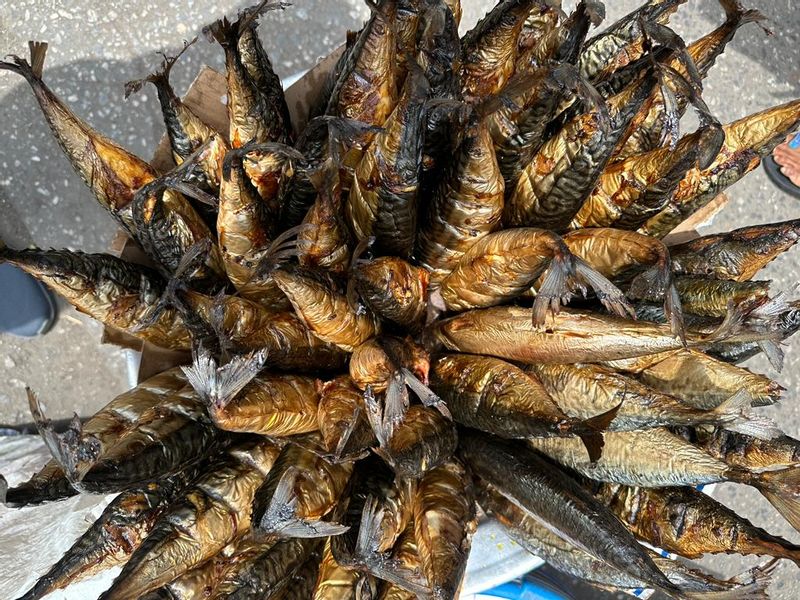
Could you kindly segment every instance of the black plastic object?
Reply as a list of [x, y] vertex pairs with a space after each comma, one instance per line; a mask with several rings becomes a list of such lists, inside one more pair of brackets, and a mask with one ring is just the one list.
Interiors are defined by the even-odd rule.
[[781, 172], [781, 166], [777, 164], [772, 155], [769, 155], [762, 160], [763, 167], [767, 175], [774, 184], [782, 191], [796, 198], [800, 198], [800, 188], [792, 183], [790, 179]]

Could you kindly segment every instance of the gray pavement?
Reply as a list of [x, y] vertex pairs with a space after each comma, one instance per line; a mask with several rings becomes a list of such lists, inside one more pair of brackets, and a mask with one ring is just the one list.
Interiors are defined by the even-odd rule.
[[[79, 3], [62, 0], [19, 0], [0, 4], [0, 53], [26, 53], [28, 38], [51, 42], [45, 70], [46, 81], [83, 117], [97, 129], [143, 157], [149, 157], [163, 130], [153, 89], [147, 89], [125, 102], [122, 98], [123, 82], [146, 74], [158, 64], [157, 50], [174, 50], [224, 11], [231, 15], [244, 3], [231, 0], [193, 0], [169, 3], [144, 0], [86, 0]], [[0, 239], [13, 246], [35, 245], [105, 251], [116, 229], [68, 165], [51, 136], [27, 86], [16, 76], [0, 71]], [[38, 391], [53, 417], [68, 416], [74, 411], [87, 415], [126, 387], [123, 356], [117, 348], [99, 345], [99, 328], [70, 308], [62, 307], [60, 320], [51, 333], [33, 341], [0, 336], [0, 423], [28, 420], [23, 393], [26, 383]], [[800, 19], [795, 0], [751, 0], [745, 3], [768, 14], [775, 35], [767, 38], [758, 26], [748, 25], [738, 35], [707, 80], [705, 100], [724, 123], [800, 95]], [[358, 28], [368, 11], [360, 0], [294, 0], [295, 6], [262, 19], [261, 35], [279, 74], [284, 77], [306, 69], [343, 40], [345, 30]], [[731, 203], [707, 231], [725, 230], [746, 225], [800, 217], [800, 203], [776, 191], [760, 170], [730, 189]], [[791, 435], [800, 436], [800, 410], [796, 401], [800, 382], [800, 340], [788, 344], [786, 368], [778, 375], [760, 358], [748, 366], [773, 376], [789, 390], [783, 403], [765, 410]], [[798, 542], [800, 538], [756, 492], [742, 486], [720, 485], [714, 495], [760, 526]], [[690, 0], [673, 20], [674, 27], [689, 41], [705, 33], [724, 19], [716, 0]], [[202, 63], [222, 69], [220, 49], [201, 39], [174, 68], [174, 85], [182, 94]], [[794, 251], [769, 266], [762, 277], [773, 279], [775, 290], [792, 288], [800, 275], [800, 252]], [[779, 566], [772, 592], [776, 599], [798, 598], [796, 567], [786, 561]], [[710, 557], [703, 561], [708, 568], [729, 575], [754, 562], [736, 557]], [[469, 27], [493, 2], [464, 0], [464, 26]], [[638, 0], [607, 1], [609, 23], [636, 6]]]

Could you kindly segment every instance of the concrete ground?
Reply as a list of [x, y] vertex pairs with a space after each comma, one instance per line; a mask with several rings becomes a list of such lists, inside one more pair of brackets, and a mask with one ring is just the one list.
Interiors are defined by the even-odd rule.
[[[125, 102], [122, 97], [123, 83], [152, 71], [159, 61], [156, 50], [179, 48], [182, 41], [198, 35], [202, 27], [225, 11], [229, 16], [244, 3], [233, 0], [191, 0], [171, 3], [142, 0], [69, 2], [65, 0], [20, 0], [0, 4], [0, 53], [26, 54], [28, 39], [49, 41], [50, 47], [45, 73], [46, 80], [87, 122], [141, 156], [148, 158], [163, 132], [154, 91], [148, 88]], [[0, 71], [0, 238], [13, 247], [35, 245], [104, 251], [117, 230], [110, 218], [96, 205], [55, 144], [26, 84], [12, 74]], [[62, 306], [58, 323], [48, 335], [32, 341], [0, 336], [0, 423], [28, 421], [23, 386], [30, 385], [39, 393], [53, 417], [91, 413], [127, 387], [123, 355], [116, 347], [99, 345], [99, 327], [70, 308]], [[721, 121], [727, 122], [800, 95], [800, 16], [793, 0], [751, 0], [744, 3], [769, 15], [774, 36], [768, 38], [756, 25], [745, 26], [707, 79], [705, 99]], [[368, 11], [360, 0], [295, 0], [293, 8], [264, 17], [260, 32], [278, 73], [285, 77], [307, 68], [343, 40], [345, 30], [358, 28]], [[800, 217], [800, 203], [778, 192], [760, 170], [730, 189], [731, 203], [706, 232], [725, 230], [747, 225]], [[765, 361], [756, 358], [749, 367], [772, 375], [789, 390], [783, 403], [765, 410], [791, 435], [800, 436], [800, 415], [796, 394], [800, 381], [800, 342], [792, 341], [786, 346], [787, 358], [783, 374], [772, 373]], [[755, 491], [742, 486], [720, 485], [714, 495], [757, 524], [797, 542], [800, 538]], [[690, 0], [673, 19], [673, 26], [690, 41], [721, 23], [723, 14], [716, 0]], [[174, 68], [173, 82], [181, 94], [203, 63], [223, 69], [220, 49], [201, 39]], [[773, 279], [775, 290], [792, 288], [800, 273], [800, 255], [796, 250], [769, 266], [762, 277]], [[796, 598], [797, 568], [785, 561], [778, 567], [772, 592], [774, 598]], [[729, 575], [756, 561], [733, 557], [711, 557], [702, 561], [708, 568]], [[488, 0], [463, 0], [467, 28], [493, 3]], [[608, 23], [636, 7], [639, 0], [607, 1]]]

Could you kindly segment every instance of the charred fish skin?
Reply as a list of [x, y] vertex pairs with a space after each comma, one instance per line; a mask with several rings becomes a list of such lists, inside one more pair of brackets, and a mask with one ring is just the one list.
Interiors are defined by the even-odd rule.
[[387, 256], [356, 264], [352, 271], [352, 276], [361, 299], [375, 314], [396, 324], [405, 326], [413, 330], [420, 326], [426, 311], [429, 274], [425, 268], [416, 266], [398, 257]]
[[133, 264], [107, 254], [86, 254], [79, 252], [34, 249], [17, 251], [4, 247], [0, 249], [0, 261], [8, 262], [24, 270], [46, 284], [81, 312], [88, 314], [102, 323], [163, 347], [178, 350], [190, 348], [190, 339], [181, 318], [174, 309], [167, 309], [160, 313], [154, 323], [147, 324], [151, 317], [156, 314], [157, 306], [166, 286], [160, 275], [149, 268]]
[[100, 596], [102, 600], [137, 598], [170, 582], [216, 554], [226, 546], [249, 530], [253, 495], [271, 468], [279, 453], [278, 448], [269, 441], [248, 441], [232, 448], [209, 473], [198, 479], [182, 499], [162, 515], [149, 535], [127, 563], [110, 588]]
[[[800, 547], [790, 543], [759, 528], [707, 495], [690, 487], [674, 487], [655, 489], [631, 487], [622, 485], [604, 484], [599, 487], [598, 497], [606, 504], [635, 535], [657, 546], [689, 558], [698, 558], [705, 553], [765, 554], [798, 562], [800, 558]], [[648, 514], [647, 522], [642, 518]]]
[[792, 247], [800, 238], [800, 220], [792, 220], [777, 223], [744, 227], [727, 233], [704, 236], [691, 241], [670, 247], [670, 253], [673, 258], [673, 268], [677, 274], [711, 277], [735, 281], [749, 281], [763, 268], [778, 256]]
[[[471, 431], [463, 431], [461, 437], [460, 452], [466, 463], [477, 476], [495, 486], [502, 494], [530, 512], [550, 528], [557, 529], [563, 537], [613, 566], [658, 588], [671, 591], [677, 590], [657, 568], [648, 554], [611, 511], [565, 473], [522, 444], [503, 440]], [[503, 474], [513, 472], [518, 475], [510, 479]]]
[[317, 416], [319, 429], [326, 449], [335, 460], [347, 460], [352, 457], [363, 456], [371, 447], [377, 443], [366, 416], [362, 391], [357, 388], [349, 376], [344, 375], [336, 378], [321, 385], [319, 392], [320, 398]]
[[77, 173], [91, 190], [100, 204], [130, 233], [136, 233], [130, 208], [135, 191], [158, 176], [151, 166], [94, 130], [73, 113], [46, 85], [41, 79], [47, 44], [39, 42], [30, 42], [31, 64], [19, 57], [12, 57], [12, 62], [0, 62], [0, 69], [16, 73], [24, 77], [30, 85], [54, 136]]
[[414, 503], [414, 524], [416, 541], [422, 567], [434, 600], [456, 599], [464, 576], [471, 545], [471, 538], [477, 527], [474, 494], [470, 477], [465, 468], [458, 460], [452, 460], [426, 473], [419, 482]]
[[197, 469], [189, 469], [169, 478], [148, 484], [139, 489], [123, 492], [114, 499], [91, 526], [67, 551], [60, 560], [47, 571], [28, 592], [21, 596], [18, 600], [36, 600], [58, 589], [62, 589], [102, 570], [124, 563], [149, 533], [160, 515], [197, 474]]

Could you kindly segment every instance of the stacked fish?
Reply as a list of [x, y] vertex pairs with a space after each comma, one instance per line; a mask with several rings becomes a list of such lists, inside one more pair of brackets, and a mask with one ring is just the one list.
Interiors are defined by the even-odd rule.
[[[4, 491], [8, 507], [54, 502], [80, 493], [120, 493], [99, 519], [22, 599], [33, 600], [114, 565], [125, 565], [102, 599], [276, 598], [456, 598], [479, 514], [500, 520], [515, 540], [559, 569], [606, 589], [654, 588], [676, 598], [765, 598], [773, 561], [726, 581], [656, 556], [640, 540], [692, 559], [706, 553], [758, 554], [800, 563], [800, 547], [771, 535], [694, 488], [723, 480], [755, 487], [792, 525], [800, 529], [800, 443], [751, 409], [778, 401], [780, 385], [737, 364], [762, 351], [779, 367], [782, 341], [800, 328], [800, 306], [753, 276], [799, 239], [800, 221], [764, 224], [667, 247], [661, 238], [751, 170], [800, 123], [800, 99], [722, 126], [702, 101], [702, 81], [741, 25], [764, 19], [735, 0], [719, 0], [726, 19], [717, 29], [687, 46], [667, 25], [684, 0], [652, 0], [589, 40], [587, 32], [604, 18], [601, 2], [582, 0], [569, 15], [555, 0], [502, 0], [461, 39], [459, 0], [370, 0], [371, 19], [348, 40], [302, 131], [295, 132], [280, 83], [256, 32], [260, 16], [284, 5], [266, 1], [203, 30], [225, 53], [229, 131], [215, 131], [182, 102], [168, 83], [172, 57], [159, 72], [125, 86], [129, 95], [150, 82], [156, 87], [176, 167], [163, 174], [86, 125], [41, 80], [47, 44], [31, 42], [30, 61], [14, 56], [0, 66], [27, 79], [58, 142], [96, 197], [147, 256], [149, 267], [109, 255], [37, 249], [0, 249], [0, 258], [29, 272], [101, 323], [163, 348], [193, 352], [193, 360], [148, 379], [89, 418], [58, 433], [30, 390], [30, 407], [53, 458], [27, 482]], [[696, 130], [683, 133], [680, 119], [690, 108], [698, 114]]]

